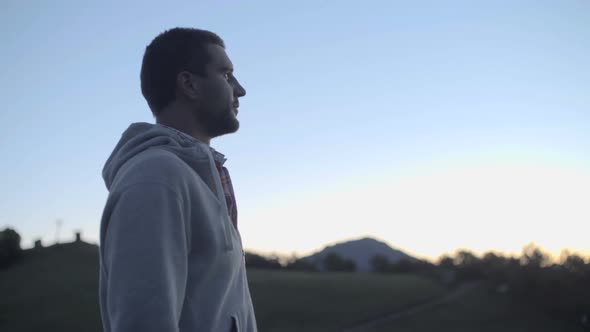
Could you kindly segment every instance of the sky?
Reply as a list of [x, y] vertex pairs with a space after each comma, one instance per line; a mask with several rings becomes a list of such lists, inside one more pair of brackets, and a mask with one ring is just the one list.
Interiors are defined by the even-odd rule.
[[563, 249], [590, 255], [590, 43], [590, 2], [582, 0], [552, 1], [206, 1], [157, 2], [153, 1], [5, 1], [0, 2], [0, 101], [0, 229], [13, 228], [22, 236], [21, 246], [29, 249], [38, 238], [46, 245], [74, 240], [74, 232], [80, 230], [84, 241], [99, 244], [100, 219], [108, 193], [101, 176], [102, 167], [123, 132], [133, 122], [155, 122], [140, 91], [139, 74], [144, 49], [157, 34], [176, 26], [209, 29], [224, 39], [238, 79], [248, 92], [240, 101], [240, 131], [213, 140], [212, 146], [226, 155], [238, 202], [239, 225], [244, 247], [254, 252], [305, 255], [334, 242], [371, 236], [419, 257], [432, 259], [461, 248], [517, 254], [531, 241], [555, 255]]

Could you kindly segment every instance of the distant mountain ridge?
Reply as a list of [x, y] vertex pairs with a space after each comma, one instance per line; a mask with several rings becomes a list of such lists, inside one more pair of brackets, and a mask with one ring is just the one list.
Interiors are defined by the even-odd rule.
[[325, 269], [322, 264], [323, 259], [330, 253], [335, 253], [344, 258], [352, 260], [356, 265], [358, 271], [366, 272], [371, 271], [370, 261], [372, 257], [379, 254], [387, 258], [390, 263], [396, 263], [403, 259], [413, 261], [417, 261], [418, 259], [405, 253], [399, 249], [395, 249], [381, 241], [371, 237], [364, 237], [364, 238], [342, 242], [333, 245], [327, 246], [322, 250], [304, 258], [302, 260], [312, 263], [321, 271]]

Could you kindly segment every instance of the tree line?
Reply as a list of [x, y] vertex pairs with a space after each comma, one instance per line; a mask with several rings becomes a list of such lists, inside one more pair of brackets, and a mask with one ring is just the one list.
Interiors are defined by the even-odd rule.
[[[373, 273], [390, 274], [404, 273], [424, 276], [447, 284], [451, 287], [469, 281], [483, 281], [489, 288], [490, 292], [504, 293], [513, 299], [527, 305], [539, 308], [548, 314], [561, 319], [574, 320], [590, 330], [590, 261], [578, 255], [563, 251], [559, 260], [554, 262], [538, 245], [530, 244], [525, 247], [520, 256], [505, 256], [491, 251], [479, 256], [468, 250], [460, 250], [452, 255], [443, 255], [434, 263], [416, 259], [404, 259], [394, 262], [389, 261], [384, 255], [374, 255], [369, 262]], [[269, 258], [252, 254], [246, 254], [246, 263], [248, 267], [319, 272], [318, 262], [324, 266], [323, 271], [356, 271], [355, 263], [335, 253], [331, 253], [315, 264], [307, 260], [293, 256], [285, 261], [276, 255]]]
[[[402, 259], [393, 263], [384, 256], [376, 255], [370, 259], [370, 265], [373, 273], [391, 274], [408, 273], [433, 278], [452, 286], [468, 281], [477, 280], [485, 281], [492, 291], [505, 293], [517, 300], [532, 306], [539, 307], [554, 316], [570, 320], [574, 319], [590, 329], [590, 261], [578, 255], [563, 251], [559, 260], [554, 261], [537, 246], [530, 244], [525, 247], [520, 256], [505, 256], [491, 251], [479, 256], [467, 250], [460, 250], [452, 255], [443, 255], [434, 263], [416, 259]], [[246, 267], [252, 268], [315, 272], [325, 271], [340, 272], [353, 272], [357, 270], [355, 262], [332, 252], [315, 262], [293, 255], [287, 258], [274, 255], [267, 257], [251, 253], [245, 253]], [[7, 268], [22, 259], [23, 252], [20, 246], [21, 237], [15, 230], [8, 228], [0, 232], [0, 269]]]
[[468, 251], [464, 250], [459, 251], [453, 256], [444, 256], [439, 259], [437, 267], [456, 273], [457, 280], [485, 280], [496, 291], [507, 293], [516, 300], [534, 307], [538, 307], [553, 316], [568, 320], [576, 321], [590, 330], [590, 261], [578, 255], [563, 251], [559, 260], [554, 261], [536, 245], [530, 244], [525, 247], [519, 257], [509, 257], [492, 252], [488, 252], [479, 257]]
[[340, 272], [352, 272], [356, 271], [356, 266], [355, 262], [335, 253], [328, 253], [323, 259], [318, 262], [313, 262], [304, 258], [300, 258], [295, 255], [285, 258], [275, 255], [267, 257], [260, 255], [246, 252], [245, 256], [246, 268], [272, 269], [279, 270], [296, 271], [317, 272], [321, 271]]

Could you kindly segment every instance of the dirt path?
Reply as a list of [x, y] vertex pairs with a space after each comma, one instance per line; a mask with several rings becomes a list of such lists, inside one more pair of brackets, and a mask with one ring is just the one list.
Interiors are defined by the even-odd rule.
[[420, 304], [416, 305], [390, 313], [384, 315], [377, 318], [356, 323], [339, 331], [340, 332], [366, 332], [371, 331], [371, 329], [379, 325], [397, 320], [398, 319], [420, 313], [437, 306], [443, 304], [450, 302], [461, 295], [477, 286], [479, 282], [473, 282], [471, 283], [463, 284], [445, 296]]

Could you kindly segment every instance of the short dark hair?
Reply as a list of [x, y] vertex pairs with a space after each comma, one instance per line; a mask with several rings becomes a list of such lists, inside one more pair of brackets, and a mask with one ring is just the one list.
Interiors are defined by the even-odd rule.
[[146, 100], [154, 116], [158, 115], [167, 105], [175, 99], [177, 75], [184, 69], [200, 75], [206, 75], [205, 68], [210, 59], [206, 46], [210, 44], [215, 44], [225, 48], [224, 42], [219, 36], [212, 32], [193, 28], [182, 28], [178, 27], [165, 31], [157, 36], [146, 48], [143, 58], [140, 76], [142, 93]]

